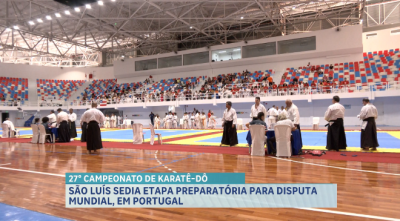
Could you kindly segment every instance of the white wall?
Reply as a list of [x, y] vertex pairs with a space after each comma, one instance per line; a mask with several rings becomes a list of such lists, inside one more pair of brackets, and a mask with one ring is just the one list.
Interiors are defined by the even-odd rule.
[[[316, 50], [310, 51], [292, 53], [275, 55], [253, 58], [249, 58], [229, 61], [209, 63], [197, 65], [142, 71], [135, 72], [135, 61], [152, 59], [157, 58], [175, 56], [175, 53], [170, 53], [138, 58], [127, 59], [123, 62], [119, 61], [114, 62], [114, 74], [119, 79], [153, 75], [151, 76], [174, 74], [170, 78], [181, 72], [187, 73], [196, 70], [212, 70], [213, 74], [228, 73], [224, 70], [220, 71], [214, 71], [217, 69], [235, 69], [237, 71], [245, 69], [252, 69], [253, 66], [260, 65], [266, 69], [283, 69], [282, 67], [289, 67], [299, 59], [303, 60], [301, 65], [307, 65], [308, 61], [317, 60], [323, 58], [331, 58], [335, 56], [345, 56], [356, 55], [357, 61], [362, 59], [362, 27], [358, 25], [356, 26], [350, 26], [341, 28], [339, 32], [334, 29], [330, 29], [312, 32], [276, 37], [261, 39], [247, 42], [249, 43], [242, 42], [224, 45], [213, 46], [209, 49], [205, 48], [196, 49], [179, 52], [178, 54], [187, 54], [199, 52], [214, 51], [223, 49], [240, 47], [248, 45], [264, 43], [308, 37], [312, 36], [316, 36]], [[282, 62], [286, 65], [275, 65]]]
[[[371, 52], [375, 51], [393, 49], [400, 48], [400, 36], [399, 34], [395, 35], [391, 35], [391, 30], [395, 29], [399, 29], [400, 27], [396, 27], [398, 28], [393, 28], [374, 31], [366, 32], [362, 33], [363, 51], [366, 52]], [[372, 38], [367, 39], [366, 36], [367, 34], [371, 34], [373, 33], [377, 33], [377, 36]]]

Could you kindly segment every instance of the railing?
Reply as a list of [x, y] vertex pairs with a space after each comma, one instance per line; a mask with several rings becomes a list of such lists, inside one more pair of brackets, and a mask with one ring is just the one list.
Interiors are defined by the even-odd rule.
[[[156, 96], [152, 94], [148, 94], [144, 95], [139, 93], [137, 94], [133, 93], [126, 95], [127, 97], [111, 101], [99, 99], [95, 100], [101, 108], [101, 103], [114, 104], [128, 104], [133, 103], [156, 102], [184, 101], [193, 100], [209, 100], [218, 99], [241, 98], [267, 97], [272, 96], [310, 95], [311, 94], [329, 94], [352, 93], [374, 91], [383, 91], [400, 90], [400, 82], [382, 82], [379, 86], [374, 83], [364, 84], [352, 84], [344, 86], [343, 85], [329, 86], [313, 86], [294, 88], [278, 88], [274, 89], [270, 88], [264, 88], [264, 83], [253, 83], [245, 85], [244, 87], [253, 88], [250, 90], [232, 92], [229, 88], [234, 88], [233, 85], [225, 85], [225, 92], [199, 93], [172, 95]], [[93, 101], [87, 100], [89, 101], [72, 101], [68, 102], [62, 101], [45, 102], [41, 101], [37, 102], [17, 101], [19, 102], [11, 101], [6, 101], [0, 102], [0, 106], [25, 106], [48, 107], [82, 106], [89, 107]], [[263, 89], [259, 88], [263, 85]]]

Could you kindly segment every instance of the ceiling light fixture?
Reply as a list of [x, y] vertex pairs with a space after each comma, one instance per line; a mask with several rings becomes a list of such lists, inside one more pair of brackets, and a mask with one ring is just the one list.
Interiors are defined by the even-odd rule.
[[86, 4], [86, 8], [89, 9], [91, 9], [91, 5], [90, 4]]
[[70, 11], [68, 10], [66, 10], [65, 13], [66, 15], [70, 15]]
[[43, 20], [39, 18], [39, 19], [36, 20], [40, 23], [44, 22], [43, 21]]
[[18, 30], [20, 28], [17, 26], [13, 26], [14, 29]]
[[52, 17], [48, 15], [49, 16], [46, 16], [47, 21], [48, 20], [52, 20]]
[[193, 29], [192, 25], [191, 27], [190, 25], [190, 29]]
[[32, 21], [27, 22], [31, 25], [32, 25], [36, 24]]
[[73, 9], [77, 12], [80, 12], [80, 8], [78, 7], [77, 7]]
[[103, 5], [104, 4], [103, 1], [98, 1], [98, 5]]
[[57, 17], [61, 17], [60, 13], [55, 13], [56, 18]]
[[240, 19], [244, 19], [243, 15], [241, 18], [240, 16]]

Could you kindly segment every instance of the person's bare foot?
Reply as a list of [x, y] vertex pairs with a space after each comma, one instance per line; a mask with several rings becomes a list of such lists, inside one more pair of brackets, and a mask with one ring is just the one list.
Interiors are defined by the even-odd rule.
[[376, 147], [372, 147], [371, 150], [376, 151], [377, 150]]

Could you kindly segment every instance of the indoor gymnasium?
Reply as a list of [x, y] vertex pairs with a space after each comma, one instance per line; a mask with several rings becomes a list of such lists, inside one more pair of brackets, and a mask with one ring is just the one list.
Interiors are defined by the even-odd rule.
[[[262, 0], [1, 0], [0, 5], [0, 109], [1, 114], [0, 147], [0, 221], [21, 220], [336, 220], [400, 220], [400, 114], [400, 0], [304, 0], [298, 1]], [[245, 184], [337, 184], [336, 207], [292, 207], [282, 203], [275, 207], [206, 205], [202, 202], [196, 207], [90, 207], [69, 208], [67, 173], [125, 173], [136, 174], [245, 173]]]

